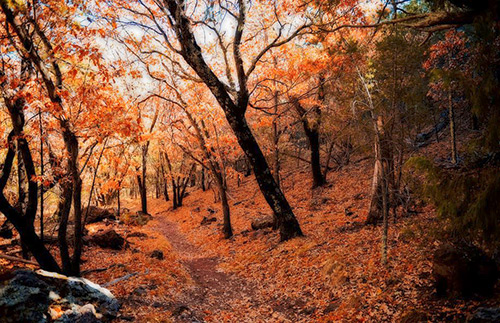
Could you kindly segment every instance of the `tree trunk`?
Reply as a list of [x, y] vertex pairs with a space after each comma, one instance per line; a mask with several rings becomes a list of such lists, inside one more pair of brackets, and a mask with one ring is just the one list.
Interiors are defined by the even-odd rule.
[[277, 116], [279, 99], [277, 90], [274, 94], [274, 115], [272, 123], [272, 131], [273, 153], [273, 176], [278, 186], [280, 186], [280, 168], [279, 147], [279, 142], [278, 119], [278, 114]]
[[[357, 70], [358, 74], [366, 92], [367, 97], [370, 110], [369, 110], [372, 121], [373, 122], [375, 138], [375, 153], [377, 162], [375, 168], [379, 167], [377, 172], [377, 168], [374, 174], [374, 178], [380, 174], [380, 178], [377, 180], [382, 180], [382, 210], [383, 224], [382, 247], [382, 263], [387, 265], [387, 260], [388, 246], [387, 242], [388, 238], [388, 216], [389, 204], [388, 185], [387, 174], [384, 170], [383, 159], [384, 154], [382, 149], [383, 145], [382, 134], [384, 130], [383, 125], [383, 120], [381, 117], [375, 118], [374, 109], [375, 109], [370, 91], [368, 86], [360, 72], [358, 68]], [[374, 185], [377, 191], [379, 185]]]
[[[230, 217], [230, 209], [227, 198], [227, 183], [225, 179], [224, 165], [223, 160], [219, 163], [214, 155], [215, 151], [213, 148], [208, 148], [206, 144], [206, 138], [209, 139], [209, 134], [203, 122], [200, 125], [189, 111], [185, 108], [185, 112], [191, 124], [195, 130], [196, 136], [200, 148], [203, 152], [205, 158], [208, 164], [208, 168], [216, 182], [223, 212], [223, 234], [225, 239], [229, 238], [233, 235]], [[201, 162], [202, 171], [206, 166]], [[190, 174], [194, 168], [192, 167]], [[205, 130], [203, 132], [201, 127]]]
[[143, 181], [143, 177], [140, 176], [142, 175], [137, 175], [137, 181], [139, 189], [139, 193], [141, 202], [141, 210], [143, 213], [147, 213], [147, 191]]
[[[33, 33], [28, 31], [25, 25], [21, 24], [16, 18], [15, 14], [6, 2], [1, 2], [0, 5], [4, 14], [7, 22], [12, 28], [26, 52], [26, 59], [30, 61], [32, 66], [38, 71], [50, 101], [64, 111], [63, 101], [58, 91], [62, 89], [63, 85], [62, 73], [56, 60], [51, 59], [49, 55], [40, 55], [41, 52], [49, 53], [53, 51], [52, 45], [34, 18], [30, 23], [34, 28]], [[82, 244], [81, 238], [82, 234], [81, 209], [81, 180], [79, 175], [78, 158], [78, 141], [76, 135], [71, 131], [69, 121], [61, 116], [60, 123], [66, 150], [69, 154], [67, 174], [71, 179], [72, 183], [72, 192], [75, 217], [75, 239], [73, 259], [73, 265], [71, 269], [73, 274], [79, 274], [79, 266]], [[25, 165], [28, 181], [28, 204], [26, 212], [27, 221], [33, 221], [36, 215], [38, 195], [38, 185], [30, 179], [36, 175], [31, 156], [27, 143], [21, 142], [27, 147], [23, 152], [23, 158]], [[37, 38], [30, 38], [35, 35], [42, 39], [39, 46], [33, 45]], [[14, 128], [15, 132], [18, 132], [19, 121], [13, 119]], [[22, 115], [22, 106], [19, 110], [18, 117]], [[33, 227], [33, 235], [40, 240], [36, 235]], [[32, 225], [27, 227], [28, 231], [34, 226]], [[24, 125], [24, 116], [22, 116], [22, 124]], [[20, 131], [17, 135], [21, 135]]]
[[119, 219], [121, 212], [121, 201], [120, 197], [121, 193], [121, 189], [120, 186], [117, 190], [117, 213], [116, 215]]
[[310, 147], [311, 161], [311, 168], [313, 180], [312, 188], [323, 186], [326, 182], [324, 177], [321, 171], [320, 154], [319, 132], [320, 118], [321, 111], [319, 106], [314, 107], [311, 112], [314, 114], [312, 121], [308, 120], [307, 112], [301, 105], [297, 98], [293, 99], [293, 103], [302, 123], [304, 131], [308, 139]]
[[381, 202], [381, 194], [382, 196], [381, 187], [381, 176], [382, 160], [379, 156], [380, 151], [378, 147], [379, 143], [376, 139], [374, 143], [374, 148], [375, 158], [373, 175], [372, 180], [371, 195], [371, 199], [369, 212], [366, 220], [366, 224], [377, 224], [380, 218]]
[[[39, 124], [40, 146], [40, 175], [43, 179], [44, 173], [44, 164], [43, 141], [43, 128], [41, 108], [39, 108]], [[40, 184], [40, 238], [43, 243], [44, 237], [44, 191], [45, 189], [43, 181]]]
[[[24, 185], [26, 181], [26, 175], [24, 169], [24, 165], [22, 157], [21, 150], [17, 146], [17, 170], [18, 192], [18, 199], [17, 203], [16, 208], [20, 214], [24, 214], [26, 205], [26, 194]], [[20, 241], [22, 252], [22, 257], [27, 260], [30, 259], [29, 252], [28, 248], [25, 242], [21, 238]]]
[[193, 163], [191, 167], [187, 176], [182, 179], [178, 178], [178, 183], [179, 181], [180, 185], [178, 185], [178, 206], [182, 206], [183, 198], [184, 198], [186, 193], [186, 189], [196, 167], [196, 163]]
[[302, 232], [290, 206], [283, 193], [271, 174], [268, 164], [256, 140], [247, 123], [245, 116], [249, 101], [249, 94], [247, 84], [247, 77], [245, 73], [239, 45], [242, 37], [245, 18], [245, 9], [244, 2], [240, 2], [238, 24], [234, 37], [233, 48], [236, 70], [238, 77], [239, 89], [237, 97], [234, 101], [224, 85], [217, 77], [205, 61], [200, 47], [195, 39], [190, 19], [186, 16], [185, 3], [174, 0], [165, 0], [165, 10], [169, 11], [174, 22], [172, 25], [180, 46], [180, 54], [186, 62], [197, 74], [210, 90], [225, 113], [226, 118], [234, 133], [240, 146], [248, 158], [251, 164], [261, 191], [273, 211], [280, 229], [280, 236], [282, 241], [287, 240], [296, 236], [301, 236]]
[[170, 199], [169, 200], [168, 188], [168, 184], [166, 179], [164, 176], [163, 181], [163, 193], [165, 201], [169, 201]]
[[382, 263], [387, 265], [388, 257], [388, 220], [389, 214], [388, 216], [389, 210], [388, 199], [389, 199], [387, 178], [383, 172], [383, 166], [382, 169], [382, 201], [383, 209], [382, 207], [383, 217], [383, 223], [382, 246]]
[[[372, 184], [370, 208], [369, 213], [366, 220], [366, 224], [372, 224], [374, 225], [383, 221], [383, 194], [384, 189], [383, 186], [385, 180], [386, 184], [387, 194], [389, 194], [391, 189], [394, 191], [395, 187], [394, 178], [394, 165], [392, 151], [388, 145], [390, 145], [390, 141], [381, 132], [380, 136], [381, 140], [375, 140], [374, 146], [375, 156], [375, 163]], [[388, 198], [387, 204], [394, 203], [393, 199]]]
[[310, 144], [311, 152], [311, 165], [313, 177], [313, 188], [321, 186], [325, 184], [325, 180], [321, 171], [320, 156], [319, 147], [320, 149], [319, 138], [319, 134], [317, 131], [313, 131], [308, 136]]
[[223, 212], [223, 234], [225, 239], [232, 237], [233, 233], [231, 225], [230, 214], [230, 209], [229, 204], [227, 198], [226, 190], [224, 188], [219, 190], [221, 199], [221, 203]]
[[22, 239], [42, 269], [54, 272], [62, 272], [56, 261], [44, 245], [41, 240], [35, 232], [35, 229], [23, 220], [23, 215], [17, 212], [17, 210], [9, 205], [9, 203], [1, 193], [0, 196], [0, 210], [14, 226], [20, 235]]
[[280, 237], [283, 242], [294, 237], [303, 235], [298, 222], [295, 217], [291, 208], [283, 193], [271, 174], [268, 164], [257, 142], [244, 118], [228, 118], [232, 123], [231, 125], [241, 147], [245, 153], [251, 165], [260, 189], [264, 197], [274, 213], [278, 227], [280, 231]]
[[174, 179], [172, 177], [172, 187], [173, 205], [173, 210], [177, 209], [178, 207], [179, 206], [177, 196], [178, 198], [177, 190], [177, 186]]
[[61, 120], [61, 126], [63, 130], [63, 139], [67, 150], [69, 154], [68, 165], [68, 173], [72, 180], [72, 195], [74, 218], [74, 246], [73, 256], [71, 260], [71, 266], [69, 272], [65, 271], [66, 274], [78, 276], [80, 275], [80, 261], [83, 245], [82, 241], [83, 233], [83, 222], [81, 210], [81, 199], [82, 181], [80, 177], [80, 172], [78, 164], [79, 149], [78, 140], [76, 136], [70, 128], [68, 120]]
[[159, 174], [157, 172], [157, 175], [155, 179], [155, 198], [158, 199], [159, 199], [160, 195], [160, 182], [159, 178], [160, 178]]
[[327, 175], [329, 170], [329, 166], [333, 151], [335, 143], [333, 140], [332, 141], [328, 147], [327, 152], [325, 165], [323, 171], [323, 178], [327, 179]]
[[167, 175], [165, 171], [164, 165], [161, 152], [160, 151], [159, 160], [160, 160], [161, 178], [163, 186], [163, 193], [165, 201], [169, 201], [168, 186]]
[[[20, 235], [22, 241], [35, 258], [40, 265], [42, 269], [53, 271], [60, 272], [61, 270], [55, 259], [45, 247], [43, 243], [36, 233], [34, 226], [34, 221], [36, 216], [38, 200], [38, 184], [31, 179], [36, 175], [35, 168], [27, 140], [23, 136], [25, 121], [23, 109], [25, 103], [23, 98], [19, 97], [13, 101], [3, 92], [5, 105], [9, 113], [13, 128], [8, 137], [8, 150], [3, 167], [0, 179], [0, 210], [14, 226]], [[18, 210], [9, 203], [3, 194], [3, 190], [10, 176], [15, 155], [13, 136], [17, 136], [17, 148], [20, 153], [18, 156], [22, 160], [21, 164], [24, 169], [20, 172], [25, 173], [28, 184], [27, 205]]]
[[222, 175], [218, 168], [215, 164], [211, 164], [211, 169], [216, 182], [220, 198], [220, 200], [223, 212], [223, 235], [225, 239], [229, 239], [233, 234], [231, 223], [230, 214], [230, 209], [227, 197], [227, 187]]
[[183, 186], [180, 177], [178, 177], [177, 180], [177, 187], [176, 191], [177, 199], [177, 206], [180, 207], [184, 204], [182, 204], [183, 200], [182, 187]]
[[395, 181], [395, 167], [393, 145], [392, 133], [384, 131], [383, 119], [379, 118], [377, 127], [378, 134], [377, 132], [374, 144], [375, 160], [374, 176], [372, 183], [372, 195], [369, 213], [366, 220], [366, 224], [377, 224], [383, 221], [383, 190], [384, 180], [388, 196], [387, 201], [387, 205], [393, 205], [396, 201], [396, 193], [397, 189]]
[[[18, 111], [10, 111], [11, 106], [6, 101], [14, 125], [14, 129], [8, 137], [9, 149], [3, 165], [2, 173], [0, 179], [0, 211], [15, 228], [18, 232], [22, 240], [36, 259], [41, 268], [49, 271], [62, 272], [54, 258], [46, 248], [38, 236], [36, 235], [33, 223], [30, 219], [32, 215], [28, 213], [34, 210], [36, 215], [37, 193], [36, 183], [30, 181], [28, 187], [28, 196], [32, 199], [28, 199], [28, 206], [24, 214], [20, 213], [16, 208], [11, 205], [4, 196], [3, 191], [10, 175], [15, 154], [12, 137], [22, 132], [24, 123], [24, 116]], [[22, 156], [28, 176], [34, 171], [34, 167], [29, 150], [28, 144], [24, 138], [19, 138], [17, 142], [21, 141], [22, 145], [19, 146], [22, 151]], [[33, 189], [36, 189], [33, 195]], [[16, 121], [20, 121], [18, 125]], [[35, 200], [31, 198], [34, 196]]]
[[200, 179], [202, 191], [204, 192], [206, 191], [205, 180], [205, 170], [203, 166], [201, 169], [201, 181]]
[[71, 184], [67, 182], [61, 184], [61, 192], [59, 201], [57, 214], [59, 219], [58, 238], [59, 247], [61, 260], [62, 264], [62, 271], [65, 273], [69, 273], [71, 270], [71, 261], [67, 239], [67, 231], [68, 223], [72, 200], [71, 188]]
[[[24, 111], [25, 101], [22, 96], [18, 96], [15, 100], [3, 87], [5, 82], [0, 85], [4, 102], [9, 114], [13, 128], [7, 137], [8, 151], [2, 169], [0, 179], [0, 212], [4, 214], [9, 222], [12, 223], [19, 234], [23, 244], [32, 254], [43, 269], [58, 272], [62, 271], [61, 270], [55, 259], [45, 247], [41, 239], [37, 236], [34, 226], [34, 221], [36, 216], [38, 201], [38, 185], [33, 179], [36, 175], [35, 168], [29, 146], [24, 134], [24, 128], [25, 122]], [[11, 174], [13, 163], [16, 154], [15, 145], [18, 153], [18, 176], [23, 176], [23, 178], [19, 178], [19, 204], [17, 209], [10, 204], [3, 192]], [[12, 13], [5, 3], [1, 3], [2, 9], [5, 14], [10, 25], [14, 25], [14, 18]], [[21, 71], [21, 78], [23, 81], [30, 75], [27, 62], [23, 59]], [[26, 200], [26, 193], [23, 183], [27, 181], [27, 204], [25, 204]], [[14, 136], [16, 137], [17, 145], [14, 142]], [[25, 86], [21, 83], [20, 87], [21, 89]]]
[[451, 160], [453, 164], [457, 164], [457, 154], [456, 145], [455, 130], [454, 109], [452, 99], [452, 92], [451, 88], [448, 92], [449, 117], [450, 132], [451, 148]]

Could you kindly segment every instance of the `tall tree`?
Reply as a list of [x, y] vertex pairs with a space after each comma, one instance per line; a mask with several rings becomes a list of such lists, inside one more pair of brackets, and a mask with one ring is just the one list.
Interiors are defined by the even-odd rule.
[[[226, 118], [234, 133], [240, 146], [248, 158], [253, 169], [261, 191], [273, 211], [276, 218], [282, 240], [286, 240], [302, 234], [299, 224], [289, 204], [282, 191], [274, 179], [264, 155], [245, 117], [249, 103], [250, 95], [248, 80], [264, 55], [271, 49], [282, 45], [292, 40], [306, 31], [311, 26], [307, 20], [299, 27], [288, 35], [284, 36], [287, 26], [280, 26], [276, 37], [251, 60], [250, 64], [246, 69], [241, 50], [241, 44], [247, 20], [247, 3], [243, 0], [238, 1], [232, 8], [227, 8], [222, 4], [206, 8], [216, 16], [216, 10], [224, 11], [233, 19], [236, 25], [231, 44], [234, 63], [232, 67], [227, 64], [226, 75], [229, 85], [217, 76], [204, 57], [202, 49], [196, 39], [193, 29], [193, 23], [187, 11], [194, 4], [182, 1], [169, 0], [152, 4], [139, 1], [139, 8], [124, 3], [124, 7], [128, 12], [139, 13], [139, 18], [145, 18], [153, 24], [152, 28], [162, 37], [163, 46], [180, 55], [196, 74], [200, 81], [208, 87], [225, 113]], [[221, 46], [224, 58], [228, 62], [228, 50], [229, 45], [222, 41]], [[236, 75], [235, 79], [230, 75], [233, 68]], [[171, 38], [172, 32], [175, 36], [175, 44]], [[203, 24], [210, 29], [211, 25]], [[153, 49], [152, 53], [159, 52]], [[142, 51], [147, 52], [147, 48]]]

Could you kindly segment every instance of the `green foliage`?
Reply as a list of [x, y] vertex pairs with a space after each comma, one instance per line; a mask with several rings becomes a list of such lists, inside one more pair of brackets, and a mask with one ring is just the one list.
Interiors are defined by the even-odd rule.
[[500, 236], [500, 210], [497, 204], [500, 199], [500, 174], [496, 169], [491, 169], [473, 173], [454, 170], [444, 170], [435, 165], [428, 159], [424, 157], [412, 157], [404, 165], [405, 178], [411, 189], [416, 195], [435, 206], [438, 216], [444, 220], [449, 220], [452, 233], [458, 237], [468, 240], [481, 240], [486, 245], [496, 245]]
[[[427, 13], [431, 11], [431, 9], [429, 5], [426, 1], [418, 0], [413, 0], [404, 6], [405, 11], [412, 14], [418, 14]], [[407, 14], [403, 14], [403, 17], [408, 16]]]
[[464, 218], [466, 222], [462, 225], [466, 225], [470, 224], [472, 227], [481, 228], [486, 239], [490, 239], [498, 236], [499, 230], [499, 212], [498, 203], [500, 200], [500, 174], [497, 174], [489, 177], [483, 190], [478, 193], [477, 197], [468, 210]]
[[378, 85], [378, 90], [374, 97], [378, 103], [378, 113], [387, 116], [393, 115], [398, 117], [386, 119], [400, 120], [400, 125], [406, 125], [399, 130], [401, 136], [408, 136], [408, 132], [414, 132], [430, 121], [429, 109], [425, 98], [428, 91], [428, 83], [423, 66], [426, 56], [427, 47], [421, 45], [421, 35], [412, 31], [395, 29], [387, 31], [386, 35], [376, 44], [376, 54], [373, 60], [374, 77]]
[[469, 82], [466, 88], [471, 105], [472, 113], [485, 125], [481, 144], [491, 151], [498, 151], [500, 148], [500, 115], [500, 76], [498, 72], [500, 69], [500, 28], [496, 25], [495, 20], [491, 17], [484, 17], [475, 21], [474, 27], [473, 44], [475, 49], [472, 67], [475, 73], [474, 82]]

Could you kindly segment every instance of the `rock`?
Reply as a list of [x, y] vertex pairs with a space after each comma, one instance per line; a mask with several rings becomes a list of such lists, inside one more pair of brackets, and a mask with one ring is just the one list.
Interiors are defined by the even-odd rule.
[[209, 213], [210, 214], [215, 214], [216, 212], [216, 210], [212, 208], [208, 207], [207, 210]]
[[6, 320], [5, 322], [42, 322], [46, 321], [44, 317], [49, 307], [50, 302], [49, 295], [49, 286], [42, 280], [28, 271], [16, 271], [14, 277], [4, 286], [0, 288], [0, 316]]
[[201, 220], [200, 225], [208, 225], [212, 223], [217, 221], [218, 220], [214, 217], [203, 217], [202, 222]]
[[[86, 224], [100, 222], [106, 220], [104, 219], [116, 220], [115, 213], [111, 212], [107, 209], [100, 208], [95, 206], [90, 206], [90, 207], [82, 209], [82, 216], [86, 217]], [[87, 212], [88, 209], [88, 214]]]
[[106, 248], [118, 250], [122, 249], [125, 243], [125, 239], [118, 234], [115, 230], [111, 229], [105, 231], [101, 233], [98, 233], [90, 237], [90, 242], [94, 243], [102, 248]]
[[120, 305], [111, 293], [106, 289], [85, 279], [66, 276], [41, 270], [35, 272], [27, 270], [19, 270], [14, 272], [10, 276], [0, 283], [0, 317], [2, 322], [47, 322], [49, 317], [52, 322], [96, 322], [109, 321], [117, 316]]
[[153, 258], [160, 260], [163, 260], [164, 259], [164, 255], [162, 251], [160, 250], [155, 250], [151, 252], [150, 257]]
[[441, 296], [462, 297], [469, 297], [475, 295], [487, 296], [492, 294], [494, 286], [499, 277], [497, 267], [494, 261], [486, 255], [483, 251], [476, 247], [463, 244], [459, 245], [447, 244], [443, 244], [435, 253], [433, 259], [433, 276], [435, 280], [437, 294]]
[[273, 216], [266, 216], [268, 217], [264, 217], [257, 219], [253, 220], [251, 223], [251, 228], [254, 230], [259, 230], [267, 228], [274, 228], [275, 226], [275, 220]]
[[[95, 307], [91, 304], [87, 304], [81, 307], [77, 306], [72, 306], [73, 308], [64, 312], [64, 313], [61, 317], [54, 320], [54, 322], [67, 323], [100, 323], [101, 321], [97, 316], [101, 317], [101, 315], [96, 312]], [[54, 315], [58, 315], [58, 311], [54, 311]]]
[[470, 316], [467, 320], [468, 323], [487, 323], [500, 322], [500, 308], [488, 308], [480, 307], [482, 308], [478, 308], [476, 312]]

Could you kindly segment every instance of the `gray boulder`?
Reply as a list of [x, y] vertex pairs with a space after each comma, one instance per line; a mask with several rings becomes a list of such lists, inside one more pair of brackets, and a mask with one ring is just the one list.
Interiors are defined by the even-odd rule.
[[27, 270], [19, 270], [9, 274], [0, 284], [0, 317], [3, 322], [92, 322], [110, 321], [117, 316], [120, 304], [108, 290], [83, 278], [70, 277], [41, 270], [35, 272]]

